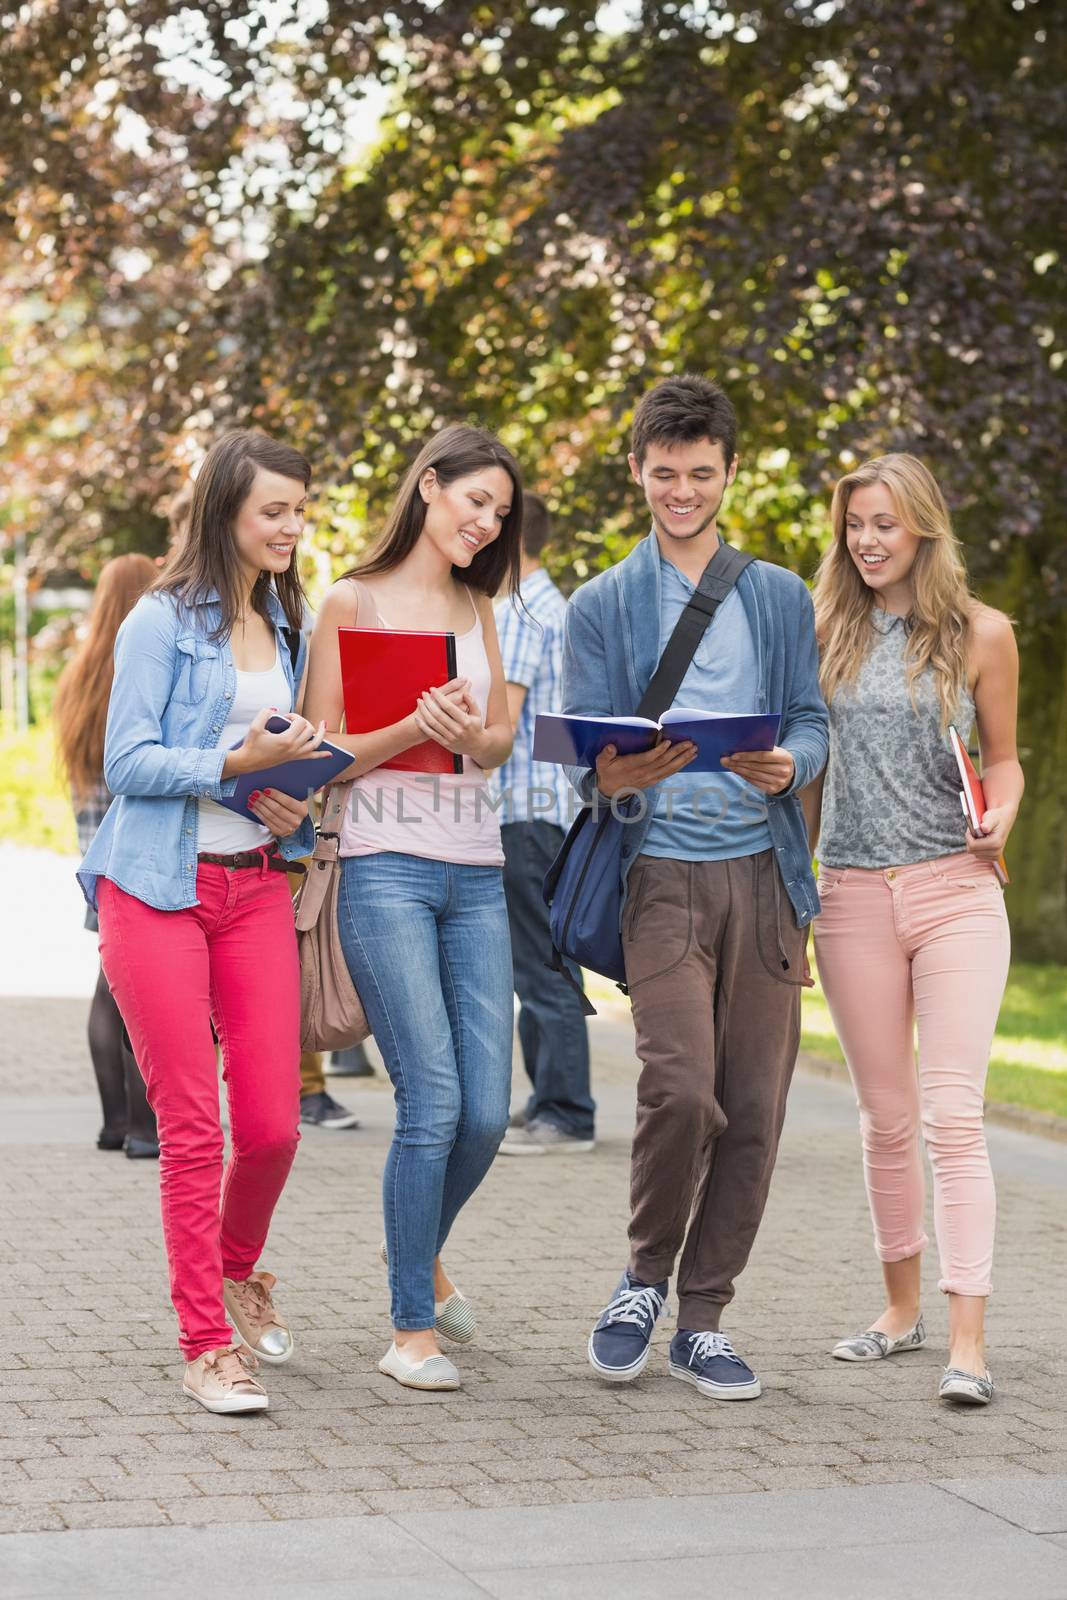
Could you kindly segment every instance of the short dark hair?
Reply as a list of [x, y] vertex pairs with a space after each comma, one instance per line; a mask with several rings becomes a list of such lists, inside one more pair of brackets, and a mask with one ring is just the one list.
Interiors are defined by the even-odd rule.
[[738, 424], [734, 407], [719, 386], [700, 376], [688, 374], [663, 380], [646, 394], [636, 408], [632, 424], [631, 449], [640, 467], [651, 444], [671, 446], [695, 442], [704, 438], [721, 445], [727, 469], [736, 455]]
[[552, 531], [551, 517], [544, 499], [538, 494], [523, 491], [523, 512], [522, 545], [525, 555], [531, 559], [538, 558], [551, 537]]

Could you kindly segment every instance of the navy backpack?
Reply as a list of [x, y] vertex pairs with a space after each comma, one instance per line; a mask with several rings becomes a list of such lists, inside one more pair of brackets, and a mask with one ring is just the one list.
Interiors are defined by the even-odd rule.
[[[549, 909], [553, 948], [550, 966], [572, 980], [566, 961], [608, 977], [626, 993], [626, 976], [621, 934], [621, 919], [625, 895], [621, 862], [626, 827], [643, 814], [641, 795], [610, 801], [594, 788], [594, 800], [579, 811], [544, 881], [543, 894]], [[657, 720], [672, 704], [693, 659], [697, 646], [719, 607], [754, 558], [721, 542], [677, 622], [635, 715]], [[595, 1007], [581, 994], [584, 1013], [593, 1015]]]

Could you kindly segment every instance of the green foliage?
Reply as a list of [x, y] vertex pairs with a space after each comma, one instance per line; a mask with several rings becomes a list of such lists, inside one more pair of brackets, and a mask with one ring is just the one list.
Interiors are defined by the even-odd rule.
[[[1046, 965], [1014, 961], [999, 1016], [986, 1085], [987, 1101], [1016, 1105], [1067, 1117], [1067, 972], [1060, 964]], [[820, 987], [802, 996], [803, 1029], [801, 1047], [808, 1052], [840, 1062], [844, 1060]]]
[[[785, 1], [740, 15], [725, 1], [642, 0], [619, 33], [600, 33], [596, 0], [548, 6], [335, 1], [320, 7], [102, 0], [18, 8], [0, 0], [5, 46], [0, 130], [0, 535], [26, 531], [35, 576], [71, 564], [89, 576], [117, 548], [161, 549], [165, 503], [205, 444], [223, 425], [253, 421], [307, 448], [323, 491], [317, 524], [321, 575], [341, 570], [381, 524], [400, 473], [430, 428], [465, 417], [498, 429], [555, 513], [550, 566], [568, 587], [621, 557], [647, 524], [624, 461], [632, 406], [655, 378], [691, 368], [722, 380], [741, 413], [743, 465], [724, 523], [731, 537], [810, 576], [825, 536], [827, 491], [854, 458], [901, 447], [921, 453], [944, 481], [980, 592], [1006, 602], [1021, 624], [1028, 797], [1016, 905], [1026, 948], [1048, 954], [1067, 950], [1067, 702], [1064, 256], [1059, 215], [1067, 93], [1067, 12], [1051, 0]], [[372, 147], [355, 156], [348, 135], [369, 95], [385, 93], [388, 110]]]
[[78, 848], [69, 793], [57, 775], [52, 737], [49, 728], [37, 726], [20, 735], [0, 734], [0, 839], [10, 843], [71, 853]]

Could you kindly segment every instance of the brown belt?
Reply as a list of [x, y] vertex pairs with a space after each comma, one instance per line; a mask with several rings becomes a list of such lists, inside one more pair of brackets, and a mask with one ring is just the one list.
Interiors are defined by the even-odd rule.
[[231, 870], [249, 868], [281, 872], [304, 872], [303, 864], [287, 862], [272, 846], [269, 854], [262, 849], [232, 854], [216, 854], [204, 852], [199, 853], [197, 858], [200, 863], [215, 864]]

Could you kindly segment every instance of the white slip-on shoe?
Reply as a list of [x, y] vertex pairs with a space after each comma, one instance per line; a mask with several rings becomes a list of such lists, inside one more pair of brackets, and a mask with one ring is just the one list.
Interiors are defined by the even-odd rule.
[[454, 1342], [466, 1344], [473, 1340], [477, 1332], [476, 1316], [472, 1304], [457, 1288], [442, 1302], [435, 1302], [435, 1330]]
[[921, 1348], [925, 1345], [927, 1336], [921, 1314], [914, 1327], [897, 1339], [893, 1339], [881, 1331], [872, 1330], [841, 1340], [832, 1348], [831, 1355], [837, 1359], [852, 1362], [863, 1362], [880, 1360], [892, 1355]]
[[[455, 1286], [452, 1293], [443, 1301], [435, 1301], [435, 1330], [454, 1342], [466, 1344], [472, 1342], [477, 1332], [477, 1321], [472, 1302]], [[388, 1266], [387, 1243], [383, 1240], [379, 1252], [383, 1265]]]
[[448, 1358], [440, 1354], [434, 1355], [417, 1362], [408, 1361], [394, 1342], [378, 1364], [379, 1371], [394, 1378], [399, 1384], [413, 1389], [435, 1391], [450, 1391], [460, 1388], [460, 1378], [457, 1370]]
[[939, 1383], [938, 1398], [963, 1405], [988, 1405], [994, 1396], [994, 1382], [988, 1371], [983, 1375], [968, 1373], [960, 1369], [948, 1367], [944, 1371]]
[[233, 1347], [222, 1347], [205, 1353], [186, 1365], [183, 1383], [183, 1393], [196, 1401], [208, 1411], [217, 1414], [236, 1414], [263, 1411], [268, 1408], [269, 1400], [265, 1391], [252, 1374], [256, 1366], [254, 1359], [242, 1358]]

